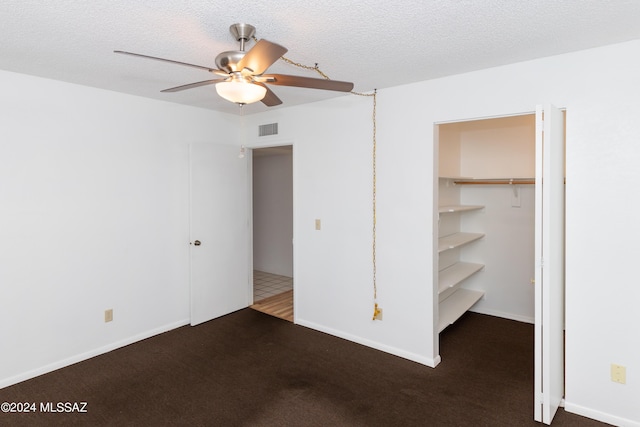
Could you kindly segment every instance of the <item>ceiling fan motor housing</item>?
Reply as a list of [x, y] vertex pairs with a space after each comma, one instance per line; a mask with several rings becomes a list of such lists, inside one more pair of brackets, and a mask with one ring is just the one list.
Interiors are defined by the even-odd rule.
[[220, 53], [216, 58], [215, 61], [218, 68], [228, 73], [232, 73], [238, 71], [236, 67], [237, 63], [243, 58], [246, 52], [240, 50], [238, 51], [228, 51]]

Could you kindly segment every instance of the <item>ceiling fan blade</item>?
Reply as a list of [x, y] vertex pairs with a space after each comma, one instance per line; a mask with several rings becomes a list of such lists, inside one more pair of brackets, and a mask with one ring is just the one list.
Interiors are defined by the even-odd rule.
[[140, 54], [130, 52], [115, 50], [114, 53], [122, 54], [140, 57], [150, 59], [162, 61], [180, 65], [192, 67], [206, 70], [213, 73], [223, 76], [229, 75], [222, 70], [217, 69], [205, 66], [202, 66], [183, 62], [167, 59]]
[[349, 92], [353, 90], [353, 83], [326, 79], [311, 78], [298, 76], [275, 74], [261, 76], [262, 81], [270, 84], [277, 85], [311, 88], [345, 92]]
[[268, 67], [270, 66], [286, 53], [288, 49], [282, 46], [263, 39], [257, 42], [244, 56], [237, 64], [237, 70], [241, 70], [247, 68], [251, 70], [254, 75], [259, 75], [265, 72]]
[[162, 90], [161, 92], [176, 92], [184, 90], [198, 87], [213, 84], [227, 80], [222, 78], [220, 79], [216, 79], [203, 81], [184, 85]]
[[270, 90], [267, 86], [263, 84], [258, 82], [253, 83], [263, 87], [267, 90], [265, 97], [261, 100], [262, 103], [269, 107], [278, 105], [282, 104], [282, 101], [276, 96], [274, 92]]

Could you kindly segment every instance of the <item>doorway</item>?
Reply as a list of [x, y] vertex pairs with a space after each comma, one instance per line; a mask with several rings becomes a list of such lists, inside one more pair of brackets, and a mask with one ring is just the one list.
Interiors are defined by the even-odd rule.
[[563, 384], [564, 244], [564, 112], [549, 105], [537, 107], [536, 113], [436, 125], [436, 169], [438, 173], [438, 255], [434, 261], [439, 312], [438, 334], [467, 311], [471, 311], [535, 324], [535, 416], [535, 420], [550, 423], [563, 395]]
[[439, 208], [438, 255], [440, 318], [439, 333], [468, 310], [534, 324], [534, 287], [531, 281], [534, 277], [535, 213], [535, 167], [536, 123], [535, 114], [521, 115], [441, 124], [437, 125], [438, 141], [438, 202]]
[[291, 145], [251, 149], [252, 161], [252, 204], [253, 228], [252, 233], [253, 249], [251, 254], [253, 261], [253, 309], [293, 322], [293, 150]]

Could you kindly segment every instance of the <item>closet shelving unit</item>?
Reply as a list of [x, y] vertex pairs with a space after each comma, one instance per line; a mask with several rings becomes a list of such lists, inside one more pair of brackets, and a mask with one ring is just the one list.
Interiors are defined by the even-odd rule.
[[[438, 271], [433, 291], [438, 295], [439, 320], [435, 328], [440, 332], [467, 311], [476, 309], [480, 312], [505, 314], [519, 318], [528, 316], [530, 311], [526, 301], [530, 294], [530, 287], [518, 286], [525, 270], [531, 267], [529, 245], [532, 236], [528, 233], [533, 192], [528, 187], [535, 185], [536, 125], [535, 113], [438, 123], [436, 127], [436, 157], [438, 221], [434, 245], [438, 250], [434, 260]], [[519, 239], [510, 239], [501, 222], [501, 218], [513, 218], [512, 231]], [[502, 250], [509, 251], [510, 263], [503, 263], [498, 254]], [[486, 206], [467, 206], [477, 204]]]
[[[484, 268], [484, 264], [465, 262], [458, 260], [439, 271], [438, 289], [439, 301], [439, 320], [438, 333], [453, 323], [476, 303], [485, 294], [481, 291], [460, 288], [460, 284], [466, 279]], [[465, 232], [458, 231], [438, 238], [438, 252], [439, 256], [445, 252], [460, 248], [484, 237], [484, 233]], [[448, 205], [439, 207], [439, 218], [451, 214], [459, 214], [467, 212], [481, 210], [485, 206], [477, 205]]]

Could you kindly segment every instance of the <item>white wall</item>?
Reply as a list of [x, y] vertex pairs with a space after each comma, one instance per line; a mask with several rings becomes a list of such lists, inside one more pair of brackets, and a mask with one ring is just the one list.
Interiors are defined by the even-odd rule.
[[276, 154], [253, 157], [253, 265], [254, 269], [284, 276], [293, 277], [293, 204], [292, 153]]
[[[640, 226], [633, 214], [640, 206], [639, 199], [628, 196], [639, 179], [640, 91], [640, 41], [621, 44], [382, 90], [378, 93], [378, 297], [385, 314], [382, 322], [372, 322], [371, 255], [371, 100], [354, 96], [247, 117], [248, 128], [266, 121], [279, 121], [282, 140], [295, 140], [294, 164], [295, 208], [296, 317], [299, 323], [374, 346], [431, 365], [439, 361], [438, 336], [434, 334], [435, 290], [433, 284], [434, 222], [433, 123], [532, 112], [537, 104], [549, 102], [567, 109], [566, 286], [567, 300], [566, 409], [615, 424], [640, 425], [639, 341], [634, 327], [640, 323], [640, 311], [636, 309], [640, 288], [634, 284], [635, 248]], [[627, 385], [619, 385], [608, 380], [611, 362], [627, 366]], [[323, 219], [323, 231], [314, 231], [313, 218]], [[246, 137], [246, 144], [260, 145], [259, 141]]]
[[[279, 122], [279, 137], [246, 139], [245, 144], [250, 147], [268, 146], [293, 143], [294, 183], [294, 266], [296, 277], [294, 298], [296, 322], [428, 364], [433, 364], [424, 327], [428, 313], [423, 304], [432, 297], [431, 290], [420, 278], [411, 276], [412, 270], [408, 268], [406, 278], [397, 277], [396, 263], [388, 263], [389, 256], [409, 265], [429, 259], [431, 244], [410, 230], [397, 232], [388, 228], [396, 225], [379, 212], [378, 244], [381, 248], [378, 253], [387, 259], [378, 269], [378, 297], [385, 313], [384, 322], [372, 322], [373, 306], [372, 261], [372, 169], [371, 159], [372, 137], [372, 98], [345, 96], [331, 101], [277, 110], [263, 114], [245, 117], [247, 134], [254, 135], [253, 128], [262, 123]], [[388, 192], [400, 195], [415, 189], [406, 186], [388, 187], [388, 176], [380, 174], [379, 198], [389, 198]], [[424, 256], [412, 250], [416, 247], [411, 243], [398, 252], [398, 241], [415, 239], [424, 249]], [[411, 217], [414, 212], [399, 205], [398, 215]], [[315, 230], [315, 219], [321, 219], [322, 230]], [[423, 298], [416, 298], [415, 291], [419, 287]], [[421, 193], [414, 200], [424, 203]], [[389, 283], [390, 272], [394, 283]]]
[[513, 187], [508, 185], [492, 185], [486, 187], [472, 185], [461, 188], [461, 203], [469, 205], [483, 205], [485, 209], [462, 215], [461, 229], [465, 231], [485, 233], [485, 237], [463, 250], [462, 260], [470, 262], [479, 262], [485, 265], [484, 269], [462, 283], [465, 288], [482, 290], [486, 295], [470, 310], [477, 312], [530, 323], [534, 323], [534, 285], [530, 282], [534, 277], [535, 233], [535, 187], [531, 185], [518, 186], [517, 190], [520, 198], [520, 207], [512, 207]]
[[[189, 253], [188, 142], [215, 142], [211, 136], [232, 140], [237, 137], [237, 118], [202, 110], [7, 72], [0, 72], [0, 118], [0, 288], [2, 292], [0, 299], [0, 387], [5, 386], [186, 323], [189, 319]], [[114, 309], [114, 322], [104, 323], [104, 309]]]

